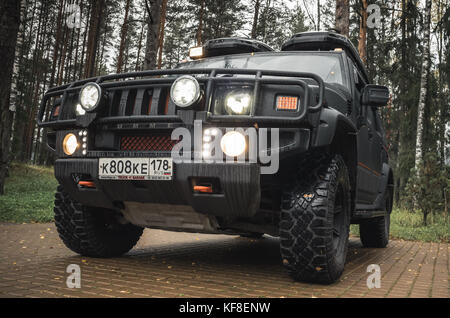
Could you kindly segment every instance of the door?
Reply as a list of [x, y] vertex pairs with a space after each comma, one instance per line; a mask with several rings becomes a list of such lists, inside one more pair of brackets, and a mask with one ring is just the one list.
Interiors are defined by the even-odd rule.
[[353, 70], [354, 92], [354, 102], [355, 100], [358, 116], [358, 132], [357, 136], [358, 154], [357, 181], [356, 202], [360, 204], [367, 205], [373, 204], [378, 193], [382, 164], [381, 160], [382, 156], [382, 136], [376, 120], [376, 115], [372, 107], [362, 107], [360, 103], [362, 90], [366, 83], [354, 64], [352, 63]]

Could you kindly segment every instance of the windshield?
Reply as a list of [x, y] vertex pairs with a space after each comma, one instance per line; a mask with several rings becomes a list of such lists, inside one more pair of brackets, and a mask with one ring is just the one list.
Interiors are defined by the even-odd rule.
[[314, 73], [320, 76], [326, 83], [336, 83], [345, 85], [340, 56], [336, 54], [321, 54], [316, 52], [312, 53], [298, 52], [293, 53], [273, 53], [257, 55], [231, 55], [205, 59], [178, 64], [177, 68], [235, 68], [250, 69], [267, 70], [290, 71], [305, 72]]

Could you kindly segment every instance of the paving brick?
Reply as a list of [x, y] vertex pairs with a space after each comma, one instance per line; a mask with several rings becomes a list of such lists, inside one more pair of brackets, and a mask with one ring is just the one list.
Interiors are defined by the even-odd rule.
[[[147, 229], [135, 248], [122, 258], [98, 259], [79, 256], [67, 249], [61, 242], [53, 224], [0, 224], [0, 298], [25, 297], [189, 297], [230, 297], [234, 298], [251, 297], [308, 297], [449, 297], [449, 264], [448, 259], [450, 243], [424, 243], [392, 240], [386, 249], [363, 249], [358, 238], [351, 238], [345, 271], [339, 281], [327, 286], [294, 282], [281, 266], [278, 240], [267, 236], [259, 241], [232, 236], [177, 233]], [[69, 264], [78, 264], [81, 268], [81, 289], [69, 289], [66, 285], [66, 269]], [[366, 270], [369, 264], [379, 264], [381, 269], [381, 288], [368, 289], [365, 283], [369, 274]], [[45, 239], [40, 239], [42, 233]]]

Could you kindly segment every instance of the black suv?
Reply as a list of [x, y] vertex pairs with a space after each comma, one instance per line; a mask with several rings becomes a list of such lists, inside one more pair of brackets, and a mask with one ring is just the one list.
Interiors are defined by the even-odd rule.
[[208, 41], [204, 46], [191, 49], [191, 60], [183, 62], [173, 69], [100, 76], [50, 89], [44, 96], [38, 117], [39, 125], [47, 128], [47, 144], [56, 154], [55, 175], [59, 183], [55, 203], [55, 221], [61, 240], [72, 250], [85, 256], [110, 257], [126, 253], [135, 245], [145, 227], [187, 232], [216, 233], [260, 237], [264, 234], [280, 237], [282, 262], [295, 279], [312, 282], [329, 283], [336, 281], [343, 272], [346, 257], [350, 223], [360, 224], [361, 241], [365, 247], [384, 247], [388, 244], [390, 215], [392, 208], [393, 174], [388, 162], [388, 155], [378, 108], [387, 104], [390, 94], [387, 87], [369, 84], [367, 74], [356, 50], [347, 38], [332, 32], [308, 32], [295, 35], [277, 51], [258, 41], [239, 38], [225, 38]]

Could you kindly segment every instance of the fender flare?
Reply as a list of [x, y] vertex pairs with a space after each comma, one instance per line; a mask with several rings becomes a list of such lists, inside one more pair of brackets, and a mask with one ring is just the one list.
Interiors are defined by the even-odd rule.
[[353, 122], [349, 118], [338, 111], [334, 109], [330, 108], [323, 108], [320, 115], [319, 125], [317, 128], [315, 136], [313, 139], [312, 147], [319, 147], [331, 145], [338, 129], [344, 129], [348, 133], [357, 133], [357, 129]]

